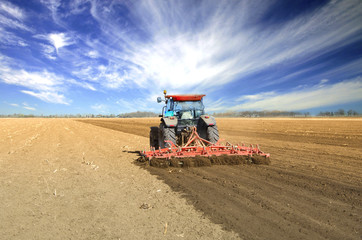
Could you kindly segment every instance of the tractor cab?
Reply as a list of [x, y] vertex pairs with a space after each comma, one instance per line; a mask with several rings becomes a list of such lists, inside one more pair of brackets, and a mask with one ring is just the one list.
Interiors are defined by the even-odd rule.
[[165, 101], [166, 105], [163, 108], [162, 113], [162, 117], [177, 117], [179, 125], [185, 126], [187, 125], [196, 126], [198, 120], [204, 113], [204, 107], [202, 99], [205, 95], [165, 95]]
[[182, 146], [190, 134], [193, 128], [197, 128], [198, 135], [203, 138], [213, 143], [218, 142], [218, 132], [215, 119], [212, 117], [205, 114], [203, 100], [204, 94], [173, 95], [167, 95], [167, 91], [164, 91], [164, 100], [160, 97], [157, 98], [157, 103], [166, 102], [162, 109], [161, 122], [159, 127], [151, 127], [150, 138], [150, 145], [156, 147], [166, 147], [170, 141], [175, 145]]

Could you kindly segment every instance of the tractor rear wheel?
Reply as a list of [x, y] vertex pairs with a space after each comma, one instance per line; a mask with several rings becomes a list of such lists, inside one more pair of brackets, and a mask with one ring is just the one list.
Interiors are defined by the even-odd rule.
[[160, 148], [159, 147], [159, 139], [158, 141], [159, 133], [159, 128], [157, 127], [151, 127], [150, 134], [150, 147], [152, 147], [156, 149]]
[[166, 148], [171, 147], [171, 144], [165, 141], [171, 141], [175, 146], [176, 144], [176, 135], [175, 128], [170, 128], [166, 127], [164, 123], [161, 123], [159, 129], [159, 146], [162, 148]]
[[219, 139], [219, 134], [218, 129], [216, 125], [212, 125], [214, 126], [208, 126], [207, 131], [207, 140], [211, 142], [212, 143], [216, 143]]
[[197, 125], [197, 132], [202, 139], [206, 139], [207, 141], [207, 130], [208, 126], [202, 121], [199, 121]]

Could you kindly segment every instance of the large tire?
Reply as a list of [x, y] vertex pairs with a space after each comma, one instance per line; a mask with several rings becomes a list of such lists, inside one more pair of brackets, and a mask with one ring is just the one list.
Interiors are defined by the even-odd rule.
[[219, 140], [219, 134], [218, 129], [216, 125], [212, 125], [214, 126], [208, 126], [207, 131], [207, 140], [214, 144], [215, 143]]
[[171, 141], [175, 146], [176, 144], [176, 137], [175, 128], [167, 128], [164, 123], [161, 123], [159, 129], [159, 145], [161, 148], [165, 148], [172, 147], [170, 146], [172, 145], [165, 141]]
[[151, 127], [150, 134], [150, 147], [155, 147], [153, 148], [158, 149], [159, 147], [159, 139], [158, 141], [159, 135], [159, 128], [157, 127]]
[[203, 139], [206, 139], [206, 141], [208, 137], [207, 136], [207, 130], [208, 126], [200, 119], [198, 122], [197, 127], [197, 132], [199, 136]]

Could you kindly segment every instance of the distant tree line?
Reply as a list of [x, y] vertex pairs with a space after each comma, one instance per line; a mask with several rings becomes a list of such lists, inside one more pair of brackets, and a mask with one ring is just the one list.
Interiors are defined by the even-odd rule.
[[306, 117], [310, 116], [310, 113], [308, 112], [303, 113], [299, 112], [289, 111], [280, 111], [274, 110], [276, 111], [238, 111], [240, 112], [235, 111], [231, 111], [219, 113], [214, 113], [213, 116], [218, 117], [249, 117], [247, 118], [254, 117], [302, 117]]
[[116, 115], [114, 114], [62, 114], [48, 115], [20, 114], [10, 114], [6, 115], [4, 114], [0, 114], [0, 118], [129, 118], [158, 117], [158, 114], [151, 112], [143, 111], [145, 112], [139, 111], [136, 112], [126, 113]]
[[[274, 110], [276, 111], [238, 111], [240, 112], [235, 111], [231, 111], [218, 113], [214, 113], [213, 116], [218, 117], [249, 117], [247, 118], [254, 117], [311, 117], [311, 116], [310, 112], [306, 112], [284, 111], [280, 111]], [[321, 111], [321, 112], [317, 114], [317, 116], [332, 117], [354, 116], [361, 116], [358, 112], [354, 110], [350, 110], [346, 111], [344, 109], [340, 109], [336, 111]]]
[[353, 110], [348, 110], [346, 113], [344, 109], [339, 109], [339, 110], [334, 112], [332, 111], [324, 111], [326, 112], [321, 111], [317, 116], [358, 116], [359, 114], [359, 113]]
[[117, 117], [122, 118], [134, 118], [151, 117], [158, 117], [158, 114], [157, 114], [153, 112], [144, 112], [139, 111], [135, 112], [127, 113], [117, 115]]
[[[156, 117], [160, 116], [157, 113], [145, 111], [138, 111], [136, 112], [127, 113], [117, 114], [119, 115], [111, 114], [60, 114], [52, 115], [16, 114], [0, 114], [0, 118], [141, 118]], [[246, 118], [259, 117], [309, 117], [312, 115], [308, 112], [281, 111], [229, 111], [227, 112], [215, 113], [211, 114], [216, 117], [242, 117]], [[358, 112], [354, 110], [350, 110], [346, 111], [342, 109], [340, 109], [336, 111], [322, 111], [316, 115], [318, 116], [325, 117], [362, 116]]]

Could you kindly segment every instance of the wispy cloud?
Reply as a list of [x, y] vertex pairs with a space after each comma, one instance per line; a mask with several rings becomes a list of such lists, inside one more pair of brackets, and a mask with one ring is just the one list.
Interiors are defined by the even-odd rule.
[[8, 103], [8, 105], [19, 108], [20, 107], [28, 110], [35, 111], [36, 111], [36, 108], [35, 107], [29, 106], [29, 104], [25, 102], [21, 103], [23, 104], [12, 103]]
[[99, 56], [99, 55], [98, 51], [94, 50], [90, 50], [92, 51], [89, 51], [86, 55], [91, 58], [98, 58]]
[[69, 79], [71, 80], [67, 80], [67, 82], [72, 84], [73, 85], [79, 86], [86, 89], [93, 91], [97, 91], [97, 89], [91, 84], [87, 82], [83, 81], [77, 81], [73, 79]]
[[28, 110], [35, 111], [36, 111], [36, 108], [31, 106], [26, 102], [23, 102], [21, 107]]
[[361, 101], [362, 99], [362, 77], [358, 77], [352, 80], [348, 80], [333, 84], [326, 84], [328, 81], [324, 79], [317, 85], [300, 90], [284, 93], [271, 92], [245, 96], [238, 98], [237, 101], [243, 101], [243, 103], [230, 108], [229, 110], [288, 110], [301, 110], [310, 109], [318, 107], [323, 107], [352, 102]]
[[7, 1], [5, 1], [0, 3], [0, 26], [4, 28], [13, 29], [18, 29], [28, 31], [33, 31], [32, 29], [25, 24], [24, 23], [26, 16], [23, 10]]
[[13, 33], [6, 30], [0, 26], [0, 44], [3, 46], [15, 46], [24, 47], [28, 46], [28, 45], [25, 40], [17, 36]]
[[13, 59], [0, 54], [0, 81], [1, 81], [7, 84], [15, 85], [27, 88], [29, 90], [23, 90], [20, 92], [30, 95], [39, 99], [46, 102], [60, 104], [64, 104], [69, 105], [73, 100], [67, 99], [64, 94], [70, 86], [76, 86], [93, 91], [97, 90], [93, 85], [85, 81], [77, 81], [73, 79], [69, 79], [62, 76], [46, 70], [40, 71], [29, 71], [22, 69], [18, 69], [14, 67], [16, 64]]
[[57, 10], [59, 6], [60, 8], [61, 2], [60, 0], [41, 0], [40, 2], [44, 4], [50, 11], [52, 15], [53, 19], [56, 23], [59, 23], [57, 15]]
[[273, 96], [277, 93], [273, 92], [262, 92], [264, 93], [260, 93], [252, 95], [245, 95], [240, 97], [235, 100], [238, 101], [245, 101], [243, 100], [255, 101], [266, 98], [272, 96]]
[[56, 58], [55, 48], [53, 46], [46, 44], [40, 44], [42, 48], [42, 52], [45, 57], [52, 60], [55, 60]]
[[19, 70], [9, 69], [8, 71], [0, 73], [1, 78], [5, 83], [10, 84], [27, 87], [27, 88], [34, 89], [42, 91], [53, 91], [61, 88], [62, 83], [65, 82], [63, 78], [56, 75], [45, 70], [42, 72], [30, 72], [23, 70]]
[[29, 46], [24, 39], [13, 32], [17, 30], [32, 32], [30, 31], [34, 31], [30, 27], [25, 24], [26, 16], [25, 12], [22, 9], [7, 1], [2, 1], [0, 4], [0, 46], [7, 46], [14, 47], [12, 46], [22, 47]]
[[[273, 25], [266, 29], [255, 27], [251, 28], [249, 23], [257, 22], [272, 2], [260, 2], [260, 4], [248, 2], [239, 2], [232, 4], [225, 2], [202, 1], [190, 10], [183, 1], [170, 3], [166, 2], [142, 1], [135, 3], [130, 10], [133, 21], [142, 24], [141, 34], [149, 37], [145, 40], [138, 35], [130, 34], [126, 25], [110, 24], [113, 12], [111, 8], [123, 3], [116, 3], [106, 7], [101, 2], [92, 1], [91, 13], [101, 26], [108, 39], [117, 39], [120, 47], [107, 52], [108, 58], [117, 61], [122, 67], [122, 61], [127, 60], [128, 64], [135, 67], [128, 69], [128, 74], [136, 77], [138, 86], [156, 86], [155, 90], [159, 91], [161, 87], [176, 90], [182, 89], [186, 91], [193, 89], [208, 90], [237, 80], [242, 82], [244, 77], [277, 64], [288, 62], [288, 64], [299, 63], [315, 58], [327, 52], [332, 48], [340, 48], [356, 40], [360, 29], [361, 13], [358, 1], [345, 1], [331, 2], [320, 9], [297, 17], [289, 22]], [[200, 16], [200, 9], [209, 14]], [[200, 20], [199, 24], [195, 26], [196, 20]], [[256, 10], [255, 5], [261, 6]], [[122, 81], [121, 77], [116, 81]]]
[[36, 108], [27, 106], [24, 106], [23, 108], [28, 110], [35, 111], [36, 111]]
[[9, 2], [4, 1], [0, 3], [0, 11], [3, 12], [4, 12], [9, 15], [7, 16], [13, 17], [20, 20], [24, 19], [25, 15], [23, 11], [18, 7], [14, 5]]
[[15, 85], [24, 87], [31, 90], [24, 90], [20, 92], [22, 92], [38, 98], [44, 101], [54, 103], [65, 104], [69, 104], [70, 101], [66, 99], [64, 95], [59, 93], [65, 90], [64, 84], [67, 80], [62, 77], [57, 75], [46, 70], [39, 72], [30, 72], [23, 69], [15, 69], [11, 67], [12, 63], [12, 59], [0, 56], [0, 62], [2, 66], [0, 68], [0, 80], [7, 84]]
[[79, 70], [71, 72], [72, 74], [80, 79], [99, 83], [104, 87], [110, 89], [117, 89], [121, 87], [126, 85], [126, 82], [128, 82], [132, 79], [129, 75], [127, 71], [121, 68], [115, 64], [110, 64], [107, 66], [103, 65], [93, 66], [85, 66]]
[[0, 14], [0, 26], [5, 27], [3, 28], [18, 29], [29, 31], [32, 31], [31, 28], [27, 27], [26, 25], [19, 21], [14, 19], [12, 19]]
[[60, 94], [55, 92], [49, 91], [36, 92], [27, 90], [22, 90], [21, 92], [32, 96], [40, 99], [43, 101], [51, 103], [63, 104], [68, 105], [70, 104], [70, 101], [66, 99], [64, 95]]

